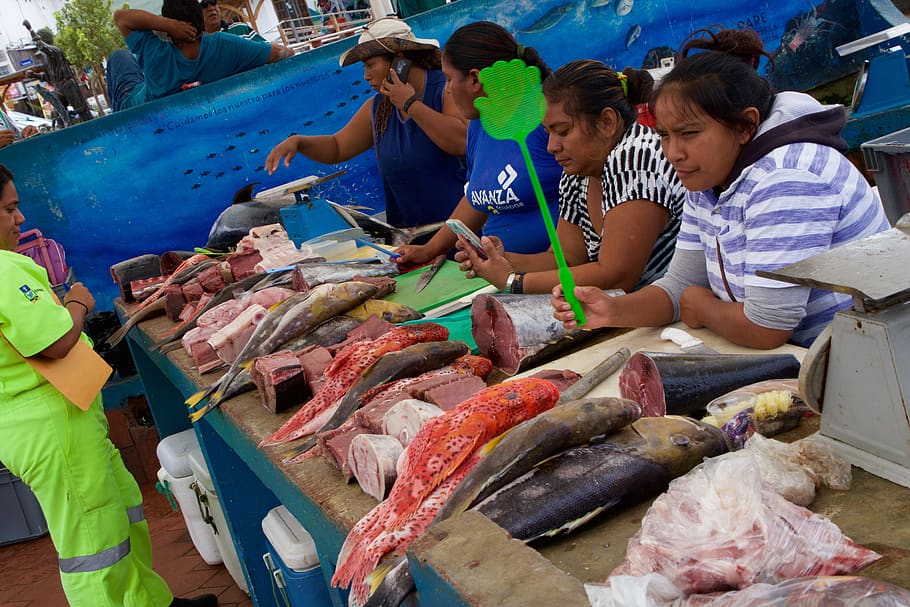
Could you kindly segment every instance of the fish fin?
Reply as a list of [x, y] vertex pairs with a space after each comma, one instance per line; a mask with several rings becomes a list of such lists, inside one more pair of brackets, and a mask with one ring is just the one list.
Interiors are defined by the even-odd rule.
[[483, 456], [487, 455], [490, 451], [496, 447], [496, 446], [513, 428], [509, 429], [495, 437], [482, 446], [480, 450], [480, 455]]
[[217, 407], [217, 403], [208, 402], [209, 403], [197, 410], [190, 412], [188, 416], [192, 424], [193, 423], [197, 422], [209, 412]]
[[370, 595], [363, 607], [382, 607], [388, 605], [399, 605], [406, 595], [413, 591], [415, 587], [406, 556], [402, 555], [396, 555], [391, 558], [387, 558], [368, 576], [367, 581], [370, 586]]

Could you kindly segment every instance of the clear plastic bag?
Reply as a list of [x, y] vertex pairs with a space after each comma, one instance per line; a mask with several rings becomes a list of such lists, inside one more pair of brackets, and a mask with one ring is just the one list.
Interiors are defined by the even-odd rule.
[[668, 578], [684, 595], [738, 589], [757, 583], [775, 583], [800, 576], [848, 574], [874, 561], [881, 555], [853, 543], [828, 519], [789, 502], [762, 481], [761, 473], [752, 458], [734, 453], [707, 460], [685, 476], [673, 481], [665, 494], [657, 498], [642, 521], [642, 529], [629, 541], [626, 559], [611, 575], [643, 575], [657, 572]]
[[790, 607], [796, 605], [803, 607], [910, 607], [910, 591], [885, 582], [862, 577], [848, 576], [818, 577], [790, 579], [775, 585], [765, 584], [756, 584], [742, 590], [725, 593], [721, 595], [694, 595], [682, 600], [669, 603], [673, 607]]

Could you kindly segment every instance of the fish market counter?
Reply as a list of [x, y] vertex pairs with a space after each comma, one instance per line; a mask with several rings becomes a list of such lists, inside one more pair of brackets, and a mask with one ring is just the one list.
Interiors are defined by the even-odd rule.
[[[339, 471], [318, 456], [290, 466], [281, 462], [286, 446], [257, 449], [257, 443], [280, 427], [297, 410], [275, 415], [262, 406], [254, 392], [229, 399], [194, 425], [234, 540], [256, 606], [277, 606], [270, 575], [260, 558], [267, 548], [260, 524], [267, 512], [281, 502], [313, 536], [327, 583], [348, 530], [377, 503], [354, 483], [346, 483]], [[586, 526], [583, 530], [559, 539], [537, 542], [533, 549], [509, 536], [478, 512], [465, 512], [435, 526], [412, 544], [407, 553], [422, 605], [466, 606], [493, 605], [533, 605], [588, 606], [582, 583], [603, 580], [624, 557], [628, 540], [637, 530], [650, 501]], [[907, 586], [910, 575], [910, 491], [854, 468], [853, 489], [843, 493], [821, 489], [811, 509], [832, 519], [852, 540], [883, 553], [884, 558], [864, 570], [863, 575]], [[129, 333], [129, 342], [160, 438], [190, 428], [184, 400], [217, 378], [218, 374], [199, 375], [182, 349], [165, 355], [150, 351], [150, 346], [175, 326], [162, 316], [141, 323]], [[661, 341], [657, 329], [640, 329], [618, 335], [612, 334], [545, 367], [585, 372], [620, 348], [674, 351], [674, 344]], [[722, 353], [742, 351], [706, 331], [691, 332]], [[618, 395], [615, 375], [592, 394]], [[333, 588], [329, 594], [336, 607], [347, 605], [346, 593]], [[801, 356], [802, 349], [785, 347], [779, 350]], [[795, 432], [807, 434], [815, 428], [805, 424]]]

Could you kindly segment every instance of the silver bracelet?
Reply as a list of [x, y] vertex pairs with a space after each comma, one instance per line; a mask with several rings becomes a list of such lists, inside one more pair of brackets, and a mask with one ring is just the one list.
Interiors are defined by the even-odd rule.
[[512, 272], [508, 275], [503, 291], [503, 292], [508, 293], [512, 293], [512, 286], [514, 282], [516, 277], [516, 273]]

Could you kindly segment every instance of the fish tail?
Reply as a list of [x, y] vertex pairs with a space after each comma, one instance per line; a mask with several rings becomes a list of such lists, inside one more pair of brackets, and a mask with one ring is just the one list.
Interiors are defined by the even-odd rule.
[[209, 412], [218, 406], [218, 403], [211, 401], [203, 407], [189, 413], [189, 418], [192, 424], [193, 423], [197, 422]]
[[189, 409], [192, 409], [199, 405], [200, 402], [217, 390], [213, 386], [195, 393], [186, 399], [185, 403]]

